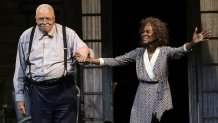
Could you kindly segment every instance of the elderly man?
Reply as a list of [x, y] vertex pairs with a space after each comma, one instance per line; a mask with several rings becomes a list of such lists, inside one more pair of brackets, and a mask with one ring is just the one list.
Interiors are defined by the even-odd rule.
[[76, 72], [74, 66], [70, 63], [72, 63], [72, 57], [75, 53], [80, 54], [80, 62], [89, 55], [90, 51], [86, 44], [81, 40], [74, 30], [67, 27], [62, 28], [63, 26], [55, 22], [55, 15], [54, 10], [51, 5], [46, 4], [42, 4], [37, 7], [35, 17], [37, 25], [30, 28], [24, 31], [20, 37], [18, 45], [14, 78], [13, 80], [15, 92], [15, 98], [16, 104], [21, 115], [26, 115], [27, 111], [26, 106], [24, 102], [24, 94], [25, 82], [28, 81], [29, 83], [29, 93], [31, 108], [32, 123], [76, 123], [77, 111], [77, 102], [76, 97], [78, 93], [74, 81], [73, 76]]

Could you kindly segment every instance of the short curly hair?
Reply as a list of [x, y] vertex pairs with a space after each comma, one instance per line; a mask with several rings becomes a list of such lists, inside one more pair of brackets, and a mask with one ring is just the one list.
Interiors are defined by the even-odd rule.
[[158, 18], [154, 17], [147, 17], [149, 18], [142, 19], [140, 23], [141, 24], [139, 30], [140, 35], [143, 31], [144, 27], [147, 23], [150, 23], [152, 26], [154, 34], [156, 38], [156, 39], [155, 43], [157, 47], [160, 46], [165, 46], [169, 44], [169, 35], [167, 25], [168, 24], [162, 21]]

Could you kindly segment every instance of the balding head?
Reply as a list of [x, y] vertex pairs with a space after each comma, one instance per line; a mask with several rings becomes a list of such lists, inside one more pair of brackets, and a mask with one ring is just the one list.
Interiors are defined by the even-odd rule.
[[36, 16], [40, 13], [38, 12], [45, 10], [45, 9], [51, 12], [52, 16], [55, 16], [54, 10], [52, 6], [48, 4], [42, 4], [38, 6], [36, 10]]

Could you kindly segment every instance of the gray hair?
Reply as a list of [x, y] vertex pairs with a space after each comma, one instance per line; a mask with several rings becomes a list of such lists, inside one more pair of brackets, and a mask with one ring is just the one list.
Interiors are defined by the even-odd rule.
[[38, 11], [43, 8], [49, 9], [53, 14], [55, 16], [54, 10], [52, 6], [48, 4], [43, 4], [39, 5], [36, 9], [36, 15]]

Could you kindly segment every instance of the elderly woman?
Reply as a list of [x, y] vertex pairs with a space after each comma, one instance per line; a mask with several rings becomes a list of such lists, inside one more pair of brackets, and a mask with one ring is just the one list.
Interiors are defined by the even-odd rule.
[[[141, 25], [139, 29], [141, 36], [141, 47], [135, 49], [123, 55], [119, 56], [115, 58], [97, 58], [99, 59], [92, 58], [88, 58], [84, 61], [91, 63], [99, 65], [118, 66], [126, 65], [132, 62], [136, 62], [136, 70], [137, 76], [139, 83], [135, 97], [131, 112], [130, 123], [147, 123], [156, 122], [160, 122], [161, 117], [165, 111], [173, 108], [170, 88], [168, 80], [168, 66], [169, 60], [175, 59], [179, 59], [190, 51], [194, 45], [200, 42], [209, 40], [207, 39], [211, 34], [211, 32], [207, 30], [197, 33], [198, 29], [196, 28], [193, 34], [192, 41], [188, 43], [185, 43], [182, 47], [175, 48], [168, 46], [168, 30], [166, 24], [159, 19], [154, 17], [149, 17], [142, 20]], [[80, 56], [78, 55], [75, 57], [79, 58]], [[79, 62], [84, 62], [83, 60]]]

